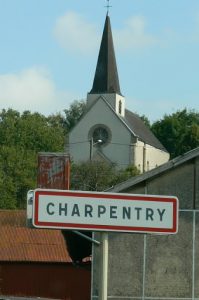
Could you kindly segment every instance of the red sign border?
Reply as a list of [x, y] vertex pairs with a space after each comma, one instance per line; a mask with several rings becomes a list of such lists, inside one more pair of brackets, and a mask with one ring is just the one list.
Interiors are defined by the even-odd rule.
[[[173, 234], [177, 233], [178, 229], [178, 198], [174, 196], [167, 196], [151, 195], [143, 194], [145, 195], [135, 194], [111, 193], [93, 192], [61, 190], [37, 189], [34, 191], [33, 212], [33, 225], [38, 228], [61, 229], [76, 230], [99, 231], [122, 232], [129, 232], [146, 233]], [[45, 195], [68, 196], [83, 197], [105, 199], [119, 200], [123, 199], [132, 201], [133, 200], [149, 201], [158, 202], [168, 202], [173, 204], [173, 225], [171, 229], [165, 228], [140, 227], [128, 226], [103, 225], [93, 224], [78, 224], [70, 223], [48, 222], [42, 222], [38, 220], [39, 208], [39, 195]]]

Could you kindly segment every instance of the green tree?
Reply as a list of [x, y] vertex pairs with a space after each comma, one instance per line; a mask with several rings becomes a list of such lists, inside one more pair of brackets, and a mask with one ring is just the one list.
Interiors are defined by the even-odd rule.
[[130, 166], [126, 169], [119, 169], [114, 165], [109, 163], [103, 162], [94, 161], [90, 162], [83, 162], [79, 164], [72, 164], [71, 173], [71, 189], [78, 190], [99, 191], [103, 191], [118, 183], [126, 180], [131, 177], [139, 174], [138, 169], [134, 166]]
[[66, 121], [64, 115], [60, 113], [56, 113], [58, 114], [53, 114], [47, 117], [47, 121], [50, 126], [56, 128], [62, 128], [62, 129], [64, 133], [65, 136], [68, 132], [67, 126], [66, 125]]
[[[15, 194], [15, 188], [13, 183], [13, 179], [11, 177], [5, 176], [5, 175], [2, 169], [2, 167], [0, 164], [0, 196], [1, 194], [0, 203], [0, 209], [15, 209], [17, 206]], [[1, 160], [0, 163], [1, 165]]]
[[142, 121], [143, 121], [146, 126], [150, 128], [151, 126], [149, 119], [144, 115], [143, 115], [141, 116], [140, 117]]
[[56, 152], [63, 151], [64, 147], [64, 129], [61, 123], [57, 121], [57, 116], [51, 116], [50, 119], [43, 116], [37, 113], [31, 113], [27, 111], [20, 115], [17, 111], [11, 109], [7, 110], [3, 110], [0, 114], [0, 191], [1, 195], [0, 204], [0, 208], [24, 208], [26, 204], [26, 195], [28, 190], [36, 187], [37, 171], [37, 160], [38, 152]]
[[75, 100], [70, 106], [69, 109], [65, 109], [64, 111], [65, 115], [65, 128], [69, 131], [75, 126], [83, 114], [86, 110], [86, 102], [82, 100], [80, 101]]
[[58, 151], [63, 150], [64, 146], [64, 130], [62, 124], [56, 121], [57, 116], [46, 117], [38, 113], [30, 113], [28, 110], [21, 115], [20, 122], [18, 125], [18, 128], [16, 128], [16, 134], [18, 133], [20, 136], [17, 144], [26, 149], [33, 150], [37, 152], [42, 151]]
[[156, 136], [161, 142], [165, 147], [173, 158], [186, 152], [199, 146], [199, 115], [196, 111], [192, 110], [182, 109], [184, 110], [178, 111], [170, 115], [165, 115], [163, 119], [156, 122], [152, 125], [151, 129]]

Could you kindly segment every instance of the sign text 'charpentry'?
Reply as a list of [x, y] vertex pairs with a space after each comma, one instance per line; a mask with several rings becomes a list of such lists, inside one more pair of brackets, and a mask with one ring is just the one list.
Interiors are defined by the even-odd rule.
[[77, 230], [102, 231], [125, 232], [138, 232], [172, 234], [176, 233], [178, 228], [178, 198], [171, 196], [140, 195], [92, 192], [68, 191], [62, 190], [52, 190], [38, 189], [34, 191], [33, 210], [33, 226], [40, 228], [51, 228]]

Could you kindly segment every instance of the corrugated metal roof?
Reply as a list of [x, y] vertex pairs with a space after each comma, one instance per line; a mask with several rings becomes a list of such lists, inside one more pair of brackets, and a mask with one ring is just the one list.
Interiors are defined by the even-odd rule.
[[0, 210], [0, 225], [10, 225], [21, 226], [25, 226], [26, 224], [26, 211], [24, 210]]
[[60, 230], [31, 229], [26, 227], [26, 211], [22, 211], [0, 210], [0, 261], [11, 261], [52, 262], [72, 262], [72, 261], [68, 253], [65, 241]]

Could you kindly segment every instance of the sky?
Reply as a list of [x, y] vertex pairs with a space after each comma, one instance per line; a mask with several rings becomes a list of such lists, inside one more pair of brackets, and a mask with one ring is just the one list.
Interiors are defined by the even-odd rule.
[[[46, 115], [62, 113], [64, 109], [68, 109], [73, 101], [85, 99], [92, 86], [105, 19], [107, 11], [107, 0], [0, 0], [0, 110], [11, 108], [21, 112], [28, 110]], [[109, 14], [111, 23], [116, 57], [121, 91], [126, 100], [126, 108], [140, 115], [145, 115], [152, 122], [162, 119], [166, 114], [168, 115], [185, 108], [198, 111], [199, 87], [199, 0], [110, 0]]]

